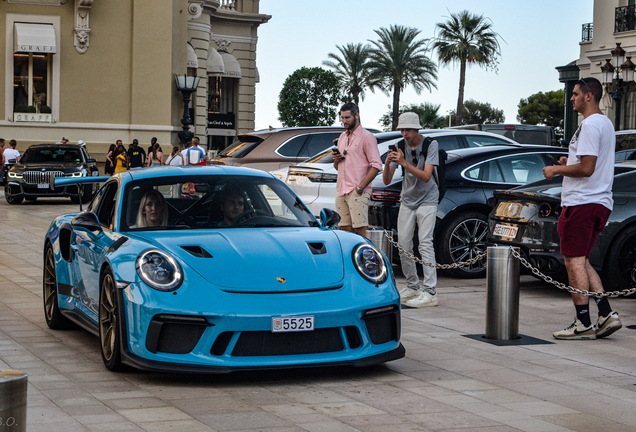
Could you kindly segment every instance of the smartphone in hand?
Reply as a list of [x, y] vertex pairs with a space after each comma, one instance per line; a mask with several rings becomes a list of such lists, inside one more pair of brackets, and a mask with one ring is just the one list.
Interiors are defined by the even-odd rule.
[[547, 157], [553, 165], [560, 165], [560, 163], [554, 156], [550, 154], [546, 154]]
[[389, 147], [388, 147], [390, 151], [397, 151], [397, 149], [395, 145], [389, 145]]

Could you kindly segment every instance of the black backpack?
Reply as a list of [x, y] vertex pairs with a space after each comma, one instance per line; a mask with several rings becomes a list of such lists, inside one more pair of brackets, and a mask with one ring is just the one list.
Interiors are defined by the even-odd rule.
[[[439, 158], [438, 166], [433, 171], [433, 178], [437, 185], [439, 193], [438, 204], [442, 201], [446, 191], [446, 183], [445, 178], [446, 170], [445, 165], [447, 158], [447, 154], [445, 150], [438, 148], [438, 160]], [[433, 139], [429, 137], [425, 137], [422, 146], [422, 153], [425, 159], [430, 145]], [[403, 139], [398, 142], [398, 147], [405, 154], [406, 141]], [[402, 168], [404, 177], [404, 169], [402, 166]]]

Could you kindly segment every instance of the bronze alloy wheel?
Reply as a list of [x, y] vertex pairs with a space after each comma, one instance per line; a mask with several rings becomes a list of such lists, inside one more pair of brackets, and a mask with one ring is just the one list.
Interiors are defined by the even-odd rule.
[[58, 306], [57, 285], [55, 258], [52, 247], [49, 243], [45, 251], [43, 275], [43, 300], [46, 323], [52, 329], [66, 329], [72, 327], [72, 323], [65, 317], [61, 314]]
[[109, 370], [120, 370], [122, 366], [120, 354], [119, 337], [118, 308], [116, 294], [116, 284], [110, 272], [106, 272], [101, 283], [99, 307], [99, 333], [100, 337], [102, 358], [105, 365]]

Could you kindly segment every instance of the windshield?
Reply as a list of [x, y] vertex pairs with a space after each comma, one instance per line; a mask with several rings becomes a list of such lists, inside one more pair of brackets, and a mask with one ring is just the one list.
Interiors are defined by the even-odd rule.
[[240, 138], [228, 147], [219, 152], [219, 156], [229, 157], [236, 158], [241, 158], [247, 155], [263, 141], [263, 139], [257, 137], [251, 136], [246, 136]]
[[168, 177], [147, 179], [128, 183], [125, 190], [121, 226], [122, 231], [137, 230], [221, 229], [245, 228], [318, 226], [317, 222], [301, 201], [279, 179], [249, 176], [234, 176], [203, 175], [199, 176]]
[[79, 149], [67, 148], [54, 148], [30, 148], [26, 150], [20, 161], [22, 163], [72, 163], [74, 164], [82, 162]]

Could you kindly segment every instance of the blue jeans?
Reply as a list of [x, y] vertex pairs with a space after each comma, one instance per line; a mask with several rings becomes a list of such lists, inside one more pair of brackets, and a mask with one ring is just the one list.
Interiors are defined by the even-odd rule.
[[[398, 244], [400, 248], [413, 253], [413, 240], [415, 228], [417, 223], [418, 230], [419, 250], [422, 260], [427, 263], [436, 264], [433, 242], [433, 236], [436, 220], [437, 205], [423, 205], [413, 210], [401, 204], [399, 211], [397, 224], [398, 234]], [[420, 289], [419, 279], [415, 262], [400, 251], [401, 264], [403, 273], [406, 278], [407, 287], [416, 290]], [[423, 289], [432, 295], [436, 294], [437, 273], [435, 268], [423, 266]]]

